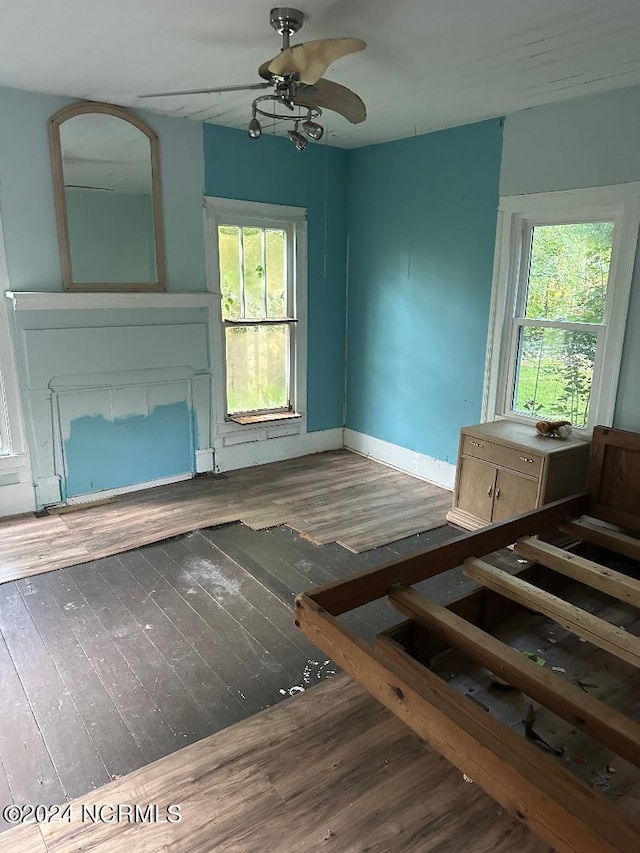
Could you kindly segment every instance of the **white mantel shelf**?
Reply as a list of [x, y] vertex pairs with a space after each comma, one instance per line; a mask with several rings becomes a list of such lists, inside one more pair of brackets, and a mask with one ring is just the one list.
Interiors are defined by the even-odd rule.
[[99, 293], [79, 292], [17, 292], [7, 291], [5, 295], [12, 303], [13, 311], [32, 310], [68, 310], [141, 308], [152, 309], [210, 308], [217, 295], [211, 292], [157, 293], [137, 293], [103, 292]]

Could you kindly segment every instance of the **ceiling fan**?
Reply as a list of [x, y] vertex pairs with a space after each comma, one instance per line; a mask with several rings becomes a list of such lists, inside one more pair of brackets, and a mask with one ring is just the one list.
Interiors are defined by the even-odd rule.
[[270, 11], [270, 24], [282, 37], [282, 48], [278, 55], [259, 66], [258, 73], [265, 82], [170, 92], [151, 93], [139, 96], [145, 98], [273, 89], [272, 93], [256, 97], [252, 105], [252, 117], [247, 128], [250, 138], [259, 138], [263, 129], [257, 116], [293, 122], [295, 128], [286, 132], [298, 151], [304, 149], [309, 139], [317, 141], [322, 138], [325, 129], [316, 121], [325, 109], [337, 112], [353, 124], [366, 120], [366, 107], [358, 95], [349, 89], [323, 77], [328, 66], [341, 57], [365, 49], [367, 44], [359, 38], [337, 38], [323, 39], [291, 45], [290, 38], [303, 26], [304, 14], [299, 10], [288, 7], [276, 7]]

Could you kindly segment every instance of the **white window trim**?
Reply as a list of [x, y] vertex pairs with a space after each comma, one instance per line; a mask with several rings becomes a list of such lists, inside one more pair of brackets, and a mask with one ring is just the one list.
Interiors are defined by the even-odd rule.
[[[303, 208], [214, 197], [204, 197], [204, 206], [206, 245], [205, 254], [207, 290], [216, 296], [210, 316], [211, 361], [214, 387], [212, 397], [214, 433], [219, 443], [231, 445], [307, 432], [307, 210]], [[242, 223], [262, 227], [280, 222], [294, 225], [296, 246], [293, 254], [295, 266], [295, 293], [297, 322], [292, 330], [296, 340], [296, 361], [292, 385], [295, 397], [293, 403], [299, 418], [243, 425], [226, 419], [226, 376], [224, 328], [222, 320], [218, 246], [218, 225], [242, 219]]]
[[0, 223], [0, 424], [3, 434], [8, 436], [8, 447], [0, 446], [0, 472], [15, 471], [26, 465], [28, 461], [25, 449], [20, 399], [17, 378], [17, 366], [13, 349], [9, 318], [9, 300], [5, 294], [9, 286], [8, 272], [1, 220]]
[[520, 248], [523, 228], [526, 222], [543, 220], [546, 224], [613, 219], [615, 223], [609, 282], [611, 287], [607, 302], [602, 343], [602, 355], [594, 375], [589, 420], [586, 428], [578, 432], [588, 436], [596, 424], [611, 425], [613, 421], [626, 322], [640, 223], [640, 182], [625, 184], [518, 196], [502, 197], [499, 205], [494, 262], [494, 271], [488, 333], [482, 413], [483, 422], [503, 418], [529, 423], [533, 419], [510, 412], [508, 403], [512, 324], [521, 260]]

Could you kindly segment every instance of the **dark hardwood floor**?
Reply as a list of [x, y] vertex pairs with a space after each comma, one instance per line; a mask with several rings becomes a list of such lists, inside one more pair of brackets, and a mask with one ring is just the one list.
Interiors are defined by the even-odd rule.
[[[103, 559], [0, 585], [0, 801], [53, 804], [78, 796], [201, 739], [334, 675], [337, 669], [293, 625], [291, 607], [295, 593], [420, 549], [429, 541], [440, 541], [456, 533], [447, 527], [360, 554], [352, 554], [337, 544], [317, 546], [285, 527], [259, 531], [237, 524], [188, 534]], [[356, 631], [368, 639], [397, 620], [397, 614], [384, 602], [374, 602], [347, 617]], [[439, 578], [439, 598], [444, 599], [463, 583], [455, 572]]]

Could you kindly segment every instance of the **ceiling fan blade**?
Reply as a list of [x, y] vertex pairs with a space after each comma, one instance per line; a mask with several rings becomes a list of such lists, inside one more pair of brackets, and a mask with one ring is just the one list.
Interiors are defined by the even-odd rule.
[[339, 113], [349, 121], [355, 124], [363, 122], [367, 116], [365, 104], [358, 95], [348, 88], [329, 80], [321, 78], [313, 85], [299, 87], [294, 102], [297, 105], [308, 107], [318, 107]]
[[346, 55], [365, 49], [367, 44], [359, 38], [336, 38], [317, 40], [298, 44], [284, 50], [277, 56], [262, 65], [259, 70], [260, 76], [266, 79], [272, 75], [283, 76], [295, 73], [303, 84], [313, 85], [318, 81], [333, 62]]
[[264, 89], [270, 87], [271, 83], [257, 83], [255, 84], [237, 85], [217, 87], [189, 90], [144, 94], [137, 96], [140, 98], [148, 98], [185, 95], [218, 93]]

